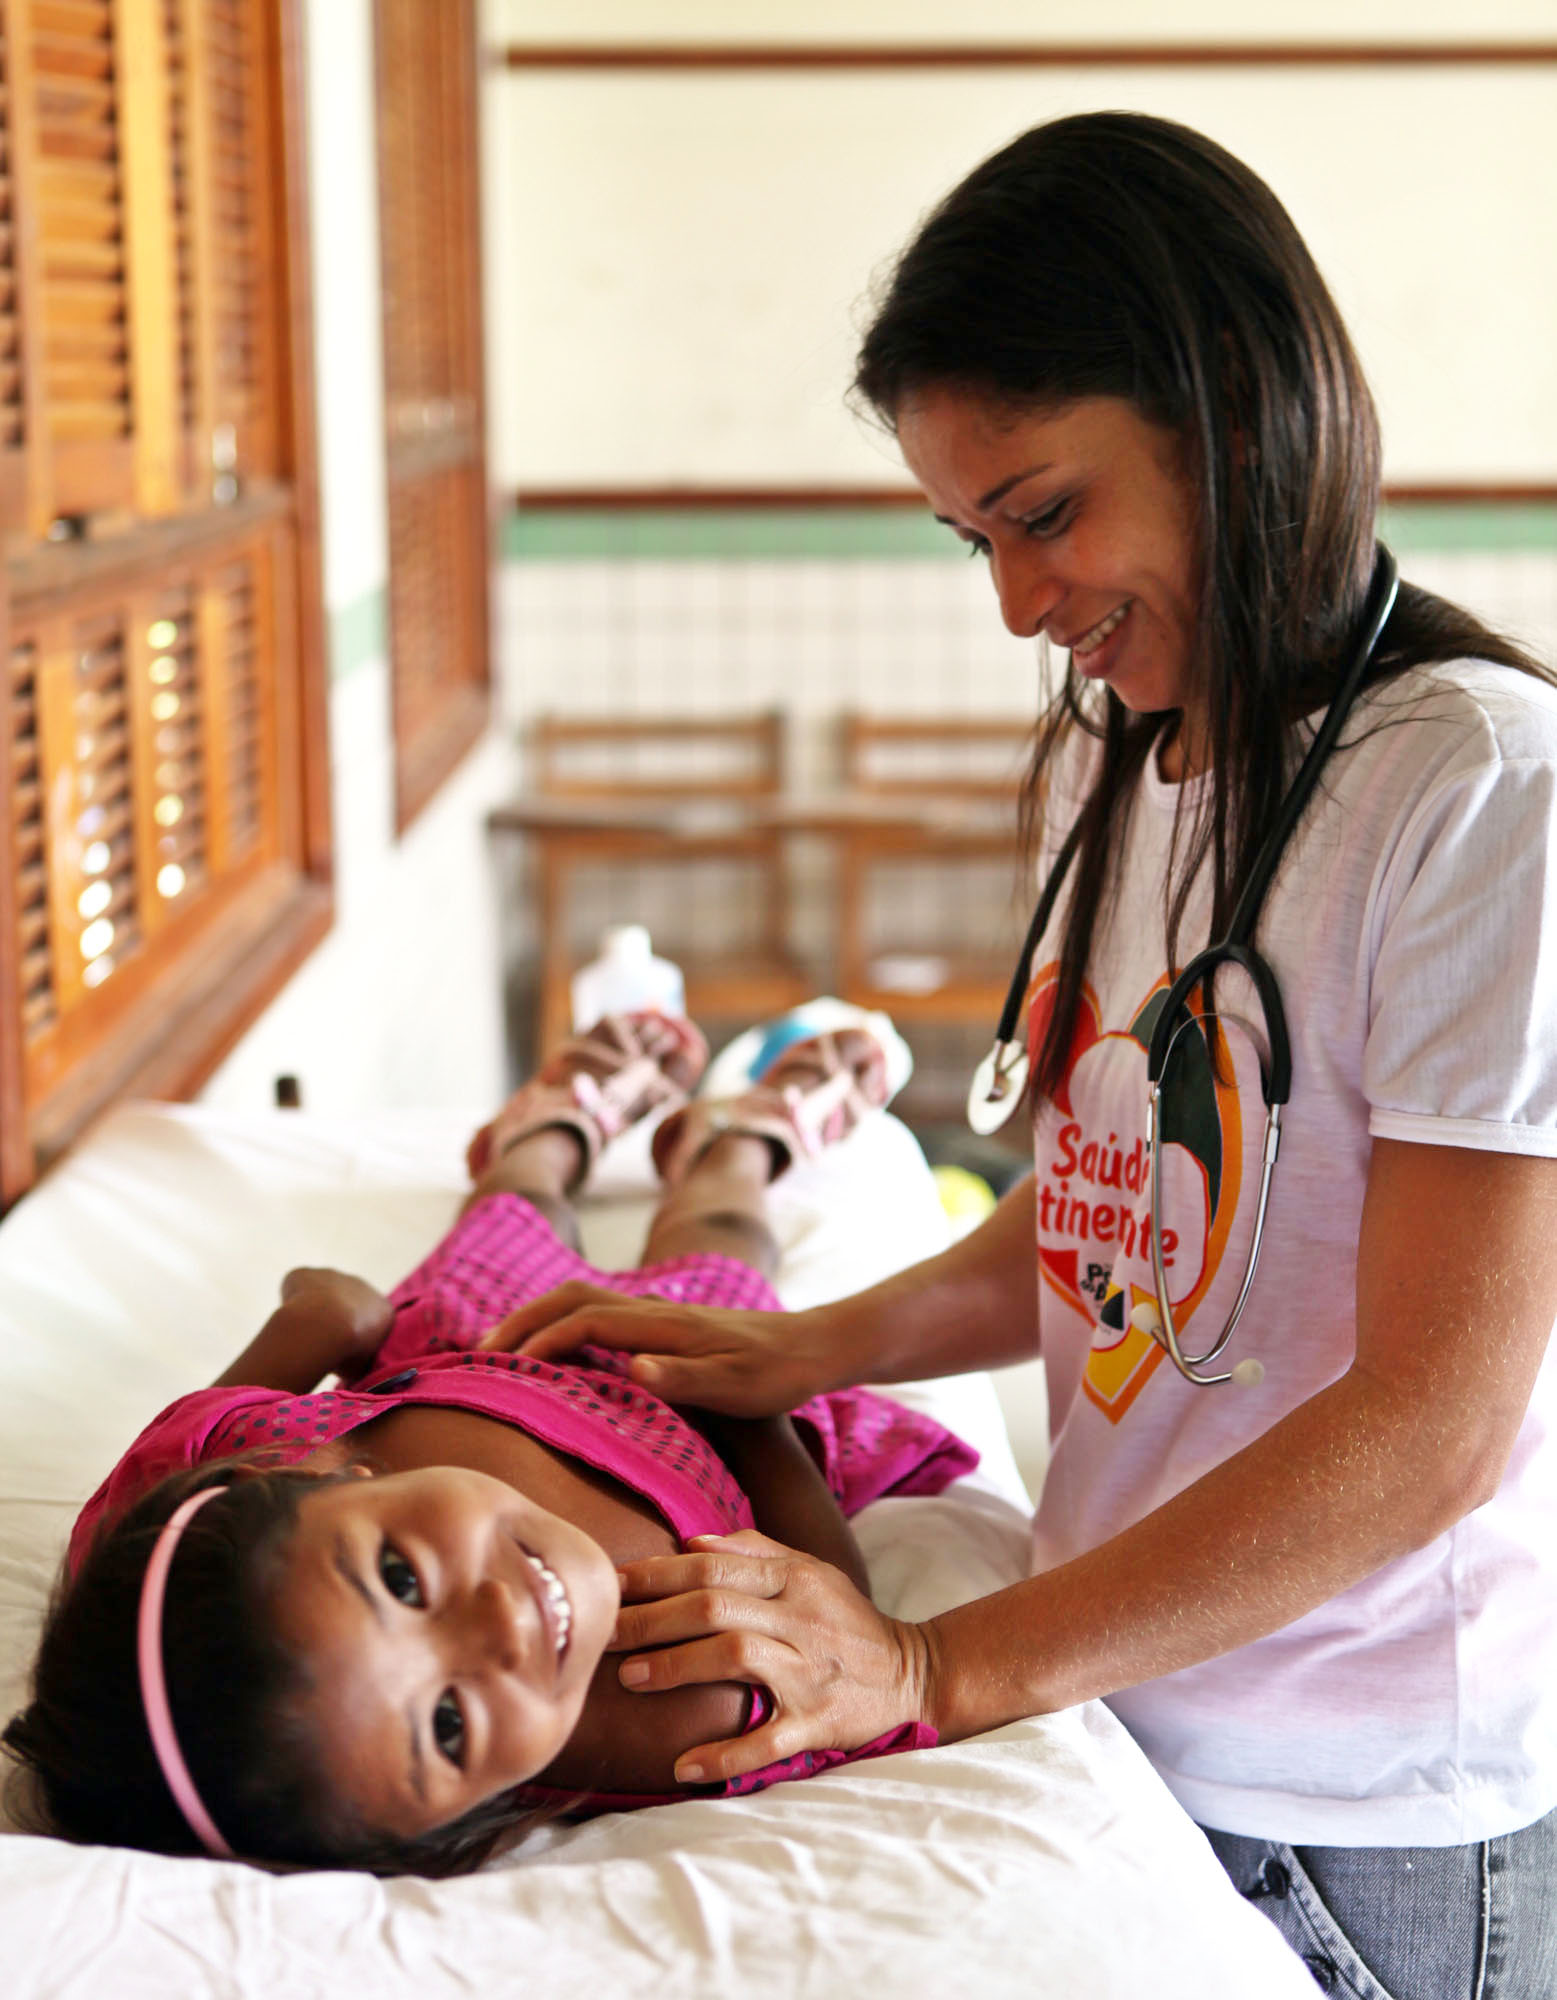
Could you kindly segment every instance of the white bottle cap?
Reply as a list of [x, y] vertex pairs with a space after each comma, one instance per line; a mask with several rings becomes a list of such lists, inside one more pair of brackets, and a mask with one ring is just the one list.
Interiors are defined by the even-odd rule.
[[641, 923], [630, 923], [607, 927], [600, 937], [600, 956], [645, 959], [651, 955], [651, 940], [648, 928]]

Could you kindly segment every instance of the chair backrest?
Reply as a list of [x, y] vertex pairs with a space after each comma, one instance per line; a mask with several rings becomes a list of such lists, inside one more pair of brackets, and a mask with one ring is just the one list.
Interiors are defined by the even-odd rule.
[[1032, 744], [1034, 722], [1029, 717], [888, 717], [847, 710], [842, 717], [842, 772], [847, 789], [875, 796], [954, 800], [1011, 801], [1021, 789]]
[[782, 712], [775, 710], [753, 714], [678, 718], [658, 716], [537, 716], [530, 728], [534, 790], [546, 795], [584, 799], [640, 799], [752, 798], [777, 794], [783, 789], [785, 772], [785, 730]]

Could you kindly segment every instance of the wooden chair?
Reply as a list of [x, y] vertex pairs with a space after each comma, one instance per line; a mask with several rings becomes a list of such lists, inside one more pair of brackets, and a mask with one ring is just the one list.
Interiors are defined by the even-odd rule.
[[[850, 1000], [889, 1011], [901, 1022], [986, 1023], [993, 1033], [1026, 917], [1016, 906], [1018, 801], [1033, 728], [1030, 718], [893, 718], [850, 712], [842, 716], [842, 771], [850, 796], [918, 806], [914, 822], [861, 823], [836, 836], [837, 958], [840, 993]], [[888, 872], [909, 880], [912, 928], [876, 942], [883, 886]], [[983, 898], [967, 895], [979, 873], [985, 877]]]
[[[761, 812], [780, 797], [784, 784], [784, 720], [778, 711], [753, 715], [691, 718], [540, 716], [531, 727], [534, 797], [490, 816], [492, 826], [526, 832], [533, 841], [541, 969], [536, 1039], [544, 1050], [571, 1026], [570, 981], [575, 970], [593, 954], [595, 936], [582, 927], [591, 876], [620, 902], [596, 911], [596, 922], [647, 921], [657, 951], [681, 964], [693, 1019], [747, 1024], [798, 1003], [815, 988], [791, 950], [786, 835]], [[722, 894], [699, 895], [699, 880], [723, 870]], [[633, 879], [630, 889], [609, 883], [607, 870]]]

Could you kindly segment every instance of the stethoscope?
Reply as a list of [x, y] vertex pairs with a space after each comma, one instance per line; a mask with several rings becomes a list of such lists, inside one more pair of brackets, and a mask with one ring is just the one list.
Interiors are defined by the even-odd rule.
[[[1147, 1139], [1150, 1181], [1150, 1252], [1156, 1297], [1134, 1308], [1129, 1323], [1161, 1344], [1185, 1380], [1203, 1387], [1230, 1381], [1252, 1387], [1263, 1379], [1264, 1365], [1252, 1357], [1219, 1374], [1201, 1372], [1221, 1356], [1242, 1316], [1258, 1262], [1285, 1107], [1291, 1088], [1291, 1049], [1283, 1003], [1274, 971], [1252, 943], [1263, 901], [1287, 845], [1354, 704], [1398, 593], [1398, 568], [1390, 551], [1379, 543], [1358, 649], [1294, 778], [1232, 916], [1226, 937], [1190, 960], [1170, 986], [1154, 1026], [1148, 1054]], [[1161, 1154], [1163, 1141], [1162, 1090], [1167, 1061], [1181, 1033], [1214, 1016], [1210, 1004], [1213, 975], [1227, 963], [1241, 967], [1251, 981], [1263, 1016], [1265, 1048], [1260, 1057], [1262, 1093], [1266, 1111], [1259, 1191], [1244, 1275], [1234, 1303], [1217, 1339], [1200, 1355], [1183, 1354], [1169, 1299], [1163, 1248]], [[1007, 994], [992, 1047], [974, 1073], [966, 1113], [973, 1132], [985, 1137], [1003, 1127], [1026, 1095], [1030, 1059], [1022, 1039], [1022, 1007], [1034, 958], [1079, 843], [1079, 820], [1062, 846], [1038, 902]], [[1203, 1016], [1190, 1014], [1189, 995], [1203, 986], [1208, 999]]]

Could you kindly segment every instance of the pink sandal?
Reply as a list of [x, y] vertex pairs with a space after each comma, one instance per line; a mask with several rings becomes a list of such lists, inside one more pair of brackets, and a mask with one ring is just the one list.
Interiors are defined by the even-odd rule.
[[812, 1158], [853, 1131], [865, 1115], [884, 1106], [890, 1094], [885, 1053], [873, 1035], [863, 1028], [850, 1027], [807, 1038], [786, 1047], [763, 1078], [739, 1096], [721, 1100], [696, 1099], [670, 1114], [655, 1131], [652, 1148], [655, 1166], [667, 1185], [680, 1183], [719, 1137], [729, 1134], [766, 1140], [774, 1155], [774, 1180], [799, 1158]]
[[467, 1166], [473, 1180], [523, 1140], [546, 1128], [564, 1128], [578, 1135], [584, 1158], [569, 1191], [587, 1176], [605, 1143], [658, 1108], [683, 1106], [709, 1059], [706, 1042], [697, 1027], [687, 1019], [651, 1012], [606, 1016], [581, 1036], [572, 1037], [555, 1049], [533, 1078], [519, 1088], [492, 1121], [477, 1132], [467, 1151]]

